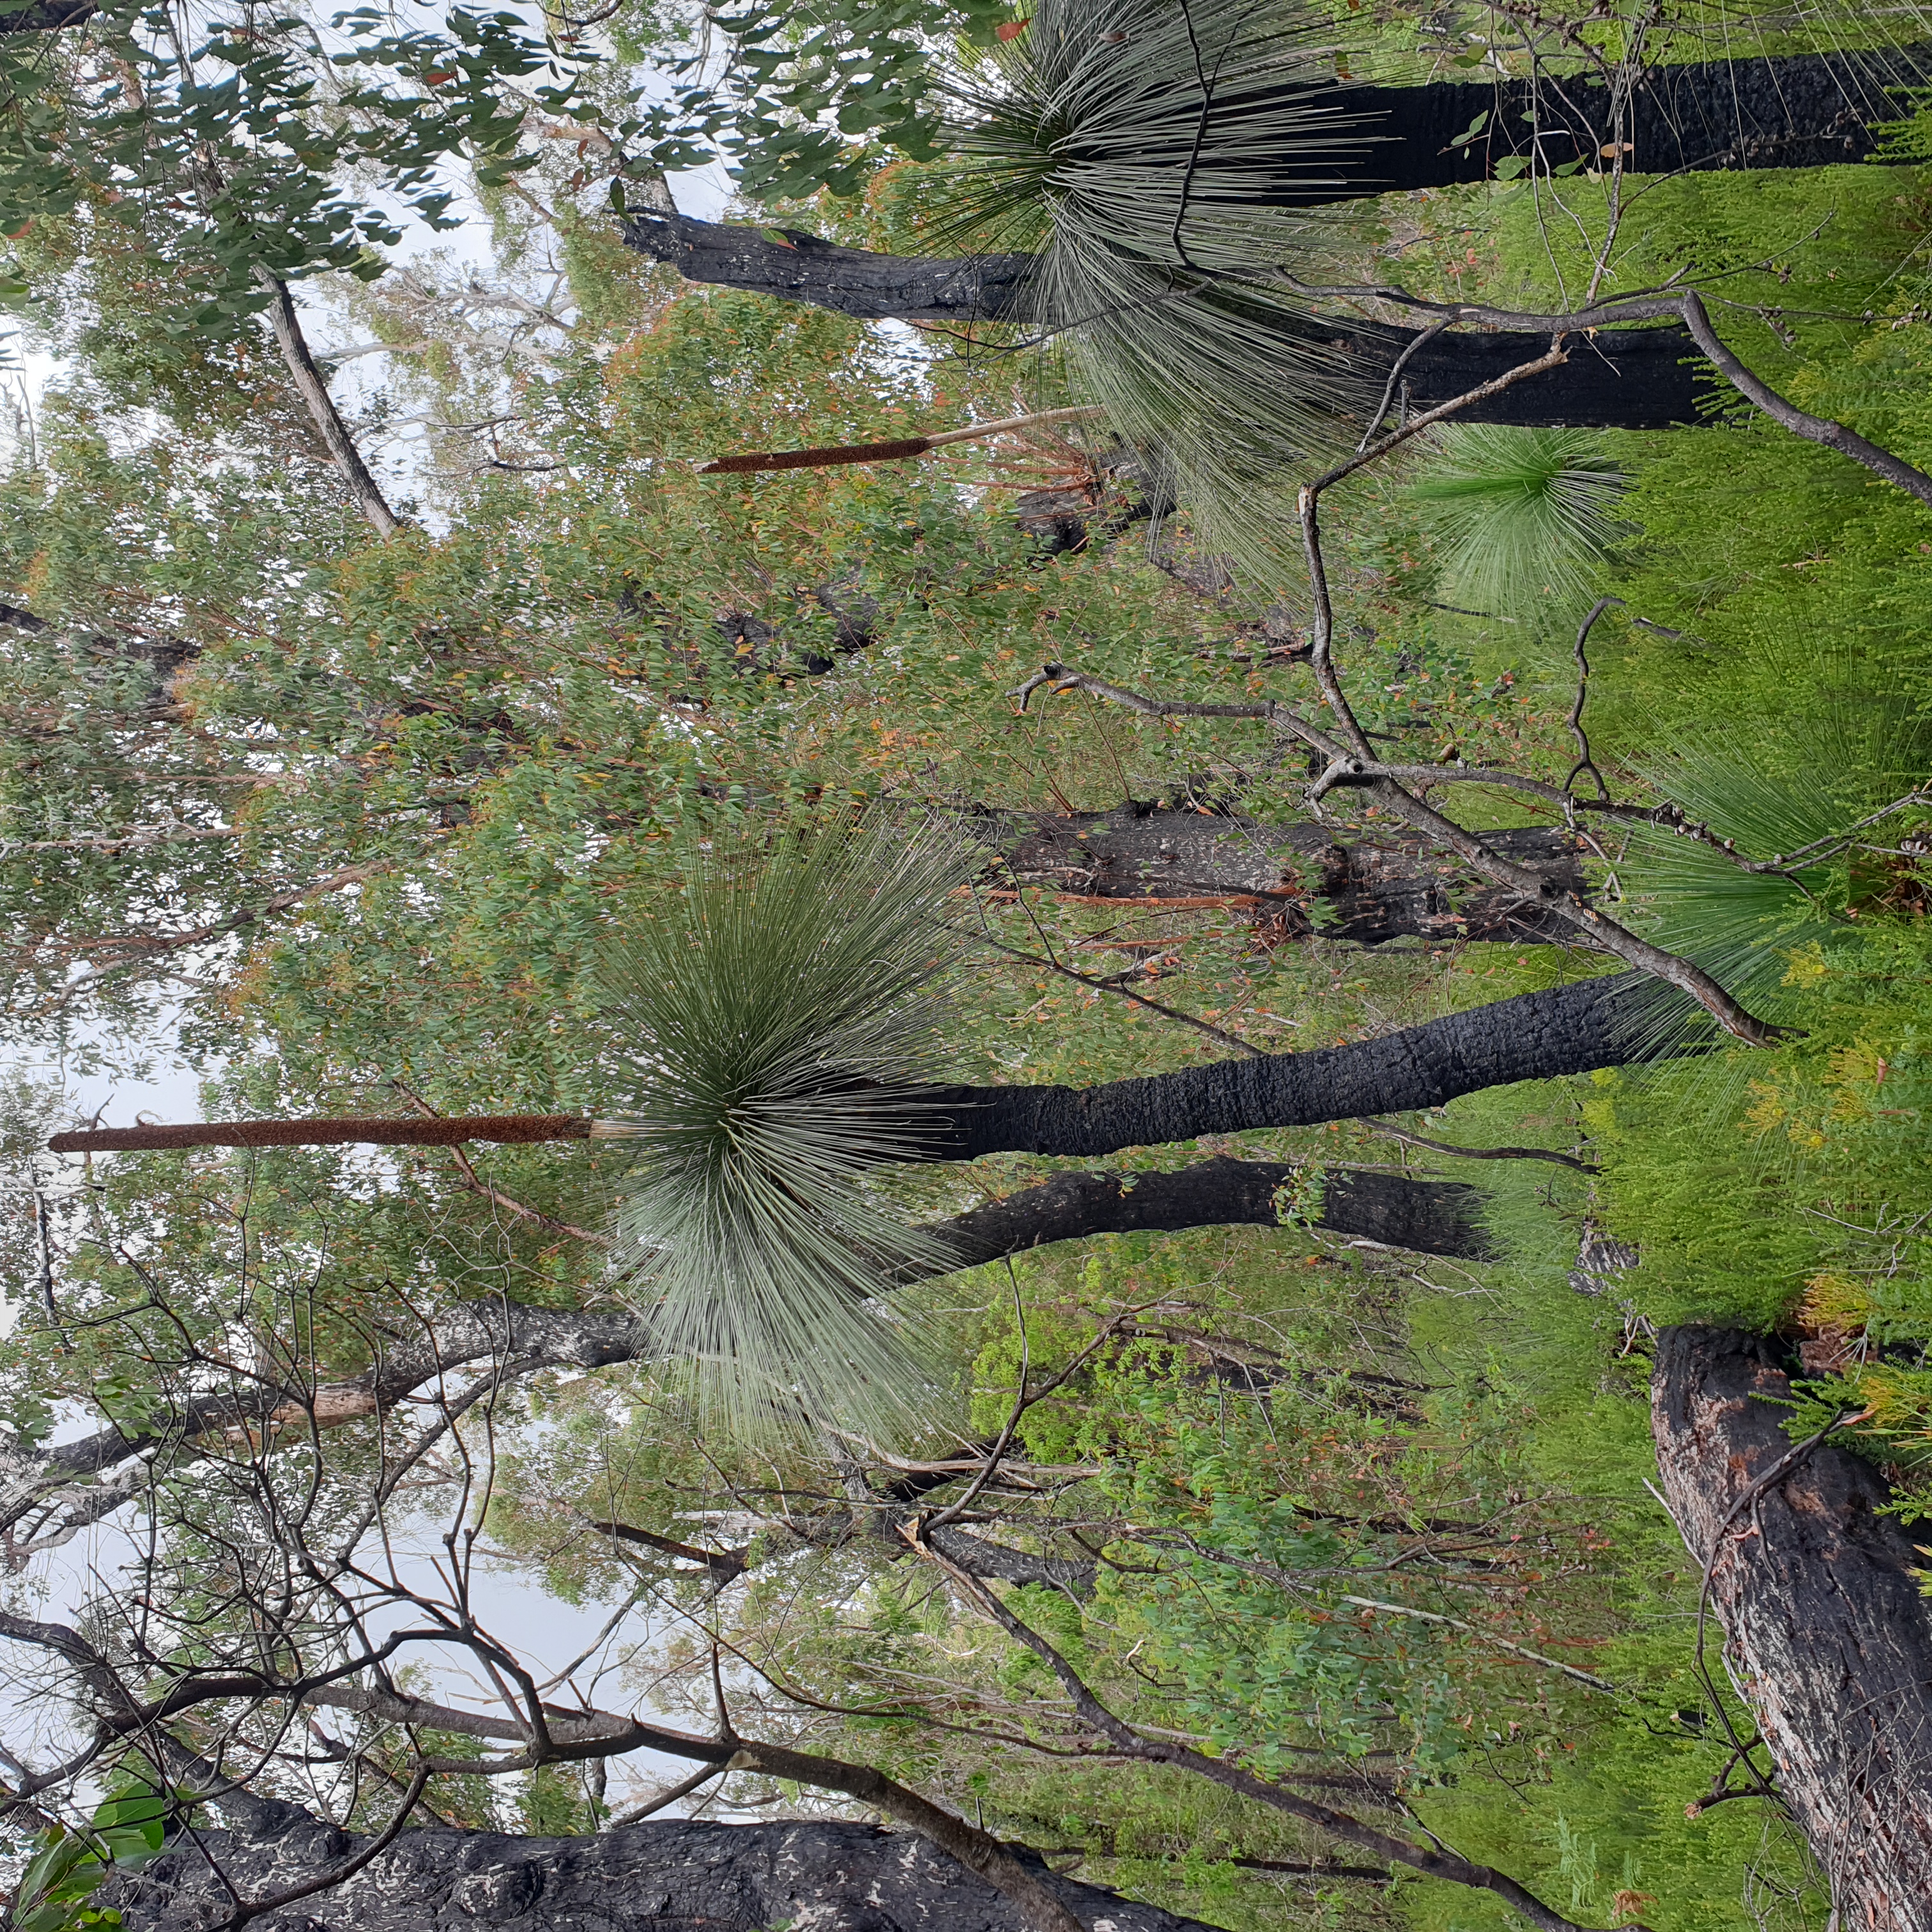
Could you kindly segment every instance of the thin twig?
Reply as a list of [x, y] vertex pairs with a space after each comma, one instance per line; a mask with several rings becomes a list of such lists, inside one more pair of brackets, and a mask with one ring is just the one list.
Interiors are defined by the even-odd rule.
[[1810, 415], [1775, 391], [1740, 361], [1717, 334], [1699, 294], [1694, 289], [1592, 303], [1570, 314], [1543, 314], [1516, 312], [1480, 304], [1438, 302], [1391, 286], [1366, 286], [1350, 290], [1304, 290], [1308, 293], [1350, 294], [1384, 300], [1459, 322], [1500, 329], [1556, 334], [1588, 333], [1620, 325], [1676, 317], [1725, 381], [1786, 430], [1849, 457], [1928, 504], [1932, 504], [1932, 477], [1836, 421]]
[[1369, 418], [1368, 425], [1357, 448], [1358, 454], [1365, 453], [1388, 416], [1402, 371], [1423, 348], [1452, 326], [1453, 318], [1442, 317], [1416, 334], [1399, 355], [1392, 366], [1380, 402]]
[[1099, 992], [1112, 994], [1189, 1027], [1220, 1043], [1253, 1057], [1264, 1057], [1264, 1050], [1205, 1021], [1138, 993], [1115, 981], [1087, 975], [1051, 957], [1031, 955], [982, 934], [981, 942], [1021, 962], [1048, 970]]
[[1521, 1147], [1471, 1148], [1425, 1138], [1396, 1124], [1377, 1117], [1360, 1117], [1360, 1124], [1408, 1144], [1460, 1158], [1477, 1160], [1534, 1160], [1563, 1166], [1586, 1173], [1595, 1174], [1602, 1171], [1598, 1166], [1554, 1150]]
[[1581, 722], [1588, 695], [1590, 669], [1586, 649], [1589, 633], [1599, 618], [1608, 608], [1622, 606], [1623, 599], [1608, 595], [1599, 598], [1581, 622], [1575, 640], [1574, 656], [1578, 670], [1578, 689], [1567, 722], [1578, 747], [1579, 758], [1565, 778], [1562, 789], [1567, 794], [1580, 776], [1587, 772], [1597, 784], [1600, 800], [1609, 800], [1610, 790], [1592, 757], [1588, 740]]
[[[571, 1224], [523, 1204], [481, 1178], [465, 1148], [453, 1143], [450, 1150], [464, 1186], [520, 1219], [602, 1248], [610, 1246], [608, 1236]], [[426, 1118], [442, 1118], [438, 1111], [399, 1078], [392, 1078], [388, 1083], [402, 1094]]]
[[335, 1866], [304, 1882], [260, 1900], [243, 1902], [212, 1932], [236, 1932], [254, 1919], [344, 1883], [386, 1850], [404, 1829], [431, 1775], [427, 1767], [418, 1766], [394, 1814], [383, 1830], [362, 1848]]
[[606, 1829], [616, 1828], [642, 1821], [688, 1795], [733, 1768], [731, 1762], [706, 1765], [687, 1778], [611, 1816]]
[[1384, 1612], [1458, 1630], [1484, 1642], [1542, 1666], [1557, 1671], [1590, 1688], [1616, 1696], [1624, 1694], [1609, 1681], [1501, 1637], [1463, 1619], [1411, 1606], [1342, 1594], [1337, 1600], [1372, 1612]]
[[1226, 1756], [1210, 1756], [1186, 1744], [1142, 1731], [1125, 1722], [1102, 1702], [1057, 1648], [1016, 1616], [992, 1591], [918, 1538], [916, 1524], [902, 1528], [908, 1542], [947, 1575], [970, 1603], [1044, 1662], [1058, 1678], [1082, 1721], [1124, 1755], [1184, 1769], [1310, 1823], [1341, 1840], [1438, 1879], [1490, 1892], [1502, 1898], [1543, 1932], [1580, 1932], [1580, 1929], [1507, 1875], [1448, 1851], [1429, 1850], [1264, 1779]]

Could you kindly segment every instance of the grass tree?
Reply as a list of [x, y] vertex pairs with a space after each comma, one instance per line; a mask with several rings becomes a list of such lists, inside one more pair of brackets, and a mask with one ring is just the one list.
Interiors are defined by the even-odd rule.
[[[947, 1083], [941, 1043], [947, 992], [970, 941], [956, 896], [966, 874], [958, 847], [874, 831], [783, 844], [755, 864], [713, 854], [699, 861], [675, 906], [610, 955], [609, 1022], [622, 1096], [602, 1118], [555, 1114], [248, 1121], [80, 1131], [54, 1137], [58, 1153], [363, 1142], [414, 1145], [595, 1139], [615, 1142], [623, 1157], [610, 1217], [614, 1260], [660, 1352], [682, 1360], [744, 1426], [770, 1417], [776, 1390], [812, 1413], [860, 1412], [878, 1426], [903, 1426], [931, 1384], [888, 1292], [897, 1285], [1031, 1246], [1106, 1230], [1276, 1221], [1295, 1173], [1289, 1163], [1212, 1160], [1135, 1186], [1113, 1176], [1070, 1176], [946, 1224], [910, 1226], [873, 1187], [881, 1169], [1013, 1153], [1076, 1157], [1425, 1108], [1488, 1086], [1615, 1065], [1646, 1051], [1628, 976], [1586, 979], [1342, 1047], [1240, 1058], [1087, 1088]], [[1483, 1242], [1468, 1190], [1346, 1176], [1313, 1214], [1338, 1232], [1442, 1252], [1479, 1254]]]
[[[950, 211], [933, 226], [947, 253], [919, 259], [866, 254], [795, 232], [718, 226], [656, 210], [629, 219], [630, 244], [691, 278], [820, 304], [860, 316], [1022, 324], [1054, 340], [1080, 398], [1105, 405], [1110, 425], [1131, 442], [1170, 452], [1185, 500], [1225, 549], [1258, 561], [1256, 511], [1310, 454], [1349, 442], [1403, 399], [1426, 408], [1480, 389], [1547, 349], [1549, 331], [1494, 326], [1484, 335], [1454, 333], [1448, 308], [1417, 331], [1364, 322], [1327, 298], [1389, 295], [1358, 284], [1364, 213], [1377, 194], [1491, 178], [1550, 183], [1588, 167], [1607, 175], [1613, 204], [1624, 173], [1814, 165], [1880, 154], [1871, 124], [1898, 119], [1925, 50], [1771, 56], [1644, 68], [1639, 61], [1554, 80], [1542, 72], [1403, 89], [1339, 82], [1333, 20], [1310, 9], [1208, 0], [1178, 10], [1144, 0], [1042, 0], [1022, 32], [966, 62], [952, 89]], [[1592, 352], [1474, 399], [1462, 414], [1470, 422], [1651, 428], [1696, 422], [1708, 394], [1694, 332], [1669, 326], [1592, 335]]]

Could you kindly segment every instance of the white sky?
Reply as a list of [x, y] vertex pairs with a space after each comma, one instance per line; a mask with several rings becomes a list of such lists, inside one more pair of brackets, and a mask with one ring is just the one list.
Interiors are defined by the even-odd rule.
[[[520, 1565], [479, 1560], [472, 1573], [470, 1600], [477, 1622], [543, 1680], [596, 1646], [592, 1659], [572, 1679], [600, 1708], [656, 1718], [676, 1729], [694, 1728], [688, 1714], [664, 1712], [638, 1698], [614, 1672], [634, 1651], [650, 1646], [667, 1620], [646, 1604], [634, 1609], [600, 1644], [599, 1637], [620, 1598], [575, 1606], [544, 1592]], [[49, 1622], [74, 1622], [90, 1598], [122, 1594], [136, 1571], [137, 1549], [124, 1529], [112, 1523], [93, 1526], [0, 1586], [8, 1606]], [[72, 1748], [70, 1712], [38, 1695], [34, 1678], [0, 1668], [0, 1745], [36, 1769]], [[459, 1652], [421, 1646], [397, 1657], [392, 1667], [408, 1664], [424, 1673], [417, 1693], [496, 1716], [504, 1707]], [[616, 1808], [690, 1774], [693, 1764], [655, 1751], [638, 1750], [611, 1763], [608, 1799]], [[428, 1543], [401, 1548], [399, 1568], [411, 1588], [438, 1594], [430, 1564], [443, 1553]], [[370, 1628], [376, 1640], [414, 1618], [399, 1608], [371, 1618]], [[91, 1433], [96, 1422], [77, 1418], [56, 1433], [56, 1440]], [[568, 1688], [546, 1693], [547, 1700], [566, 1706], [573, 1700]], [[672, 1806], [666, 1816], [685, 1815], [698, 1798]], [[714, 1803], [706, 1816], [735, 1815]], [[321, 1709], [316, 1716], [328, 1730], [332, 1714]], [[0, 1666], [19, 1662], [10, 1646]]]

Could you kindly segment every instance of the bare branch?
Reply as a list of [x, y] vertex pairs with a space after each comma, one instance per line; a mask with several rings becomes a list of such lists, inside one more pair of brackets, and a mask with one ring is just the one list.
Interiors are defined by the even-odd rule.
[[1490, 1892], [1508, 1903], [1541, 1932], [1582, 1932], [1508, 1876], [1448, 1851], [1420, 1846], [1262, 1779], [1227, 1757], [1210, 1756], [1184, 1744], [1142, 1732], [1104, 1705], [1052, 1643], [1022, 1622], [991, 1590], [929, 1550], [928, 1557], [951, 1577], [967, 1600], [1048, 1666], [1083, 1723], [1124, 1756], [1185, 1769], [1321, 1828], [1335, 1838], [1438, 1879]]
[[256, 278], [270, 296], [269, 320], [289, 374], [356, 507], [386, 542], [405, 527], [393, 512], [358, 450], [330, 395], [327, 383], [310, 352], [287, 283], [260, 268]]

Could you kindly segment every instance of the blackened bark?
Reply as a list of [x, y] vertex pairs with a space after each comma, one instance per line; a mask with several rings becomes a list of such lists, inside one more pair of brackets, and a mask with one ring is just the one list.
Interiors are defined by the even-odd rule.
[[19, 33], [54, 30], [81, 25], [92, 16], [96, 9], [93, 0], [39, 0], [39, 3], [0, 16], [0, 33]]
[[[1572, 340], [1568, 363], [1523, 381], [1460, 412], [1456, 420], [1470, 423], [1647, 430], [1694, 424], [1730, 392], [1706, 370], [1687, 329], [1672, 325], [1659, 328], [1605, 329]], [[1549, 338], [1536, 333], [1498, 331], [1479, 334], [1444, 334], [1421, 348], [1403, 370], [1412, 410], [1418, 411], [1453, 399], [1547, 352]], [[1360, 376], [1382, 382], [1414, 334], [1408, 332], [1355, 328], [1334, 332]]]
[[[783, 627], [756, 614], [735, 610], [725, 611], [718, 620], [718, 632], [734, 652], [734, 661], [748, 670], [780, 674], [795, 669], [808, 676], [821, 676], [836, 668], [837, 659], [806, 646], [792, 646], [789, 658]], [[813, 610], [831, 620], [830, 645], [840, 655], [849, 655], [868, 648], [874, 642], [880, 611], [877, 602], [849, 581], [836, 580], [790, 594], [801, 616], [808, 620]]]
[[1301, 1054], [1277, 1054], [1082, 1088], [1052, 1086], [937, 1087], [924, 1090], [938, 1115], [926, 1144], [926, 1159], [950, 1161], [1014, 1150], [1081, 1158], [1240, 1131], [1313, 1124], [1437, 1106], [1461, 1094], [1522, 1080], [1550, 1078], [1627, 1064], [1647, 1050], [1642, 1029], [1632, 1023], [1631, 995], [1646, 982], [1620, 974], [1534, 993], [1450, 1016], [1375, 1040]]
[[[674, 1821], [644, 1822], [582, 1838], [544, 1838], [430, 1828], [411, 1830], [340, 1886], [253, 1922], [263, 1932], [421, 1932], [484, 1925], [514, 1932], [760, 1932], [793, 1924], [804, 1932], [1028, 1932], [1010, 1901], [922, 1838], [866, 1825], [826, 1821], [731, 1825]], [[366, 1841], [304, 1821], [280, 1838], [256, 1841], [217, 1830], [168, 1850], [138, 1876], [114, 1877], [89, 1904], [119, 1909], [126, 1932], [200, 1932], [227, 1918], [235, 1902], [210, 1867], [218, 1865], [245, 1898], [284, 1890], [345, 1860]], [[1125, 1932], [1207, 1932], [1207, 1928], [1093, 1886], [1052, 1876], [1033, 1854], [1018, 1852], [1088, 1927]]]
[[[1086, 897], [1172, 900], [1204, 896], [1252, 897], [1270, 912], [1287, 938], [1321, 934], [1370, 946], [1403, 937], [1534, 943], [1568, 938], [1570, 931], [1516, 891], [1488, 884], [1458, 890], [1460, 863], [1432, 855], [1424, 841], [1396, 833], [1343, 845], [1328, 829], [1308, 822], [1267, 825], [1244, 818], [1130, 804], [1104, 814], [975, 813], [968, 823], [975, 836], [999, 851], [1006, 868], [1021, 880]], [[1550, 878], [1560, 891], [1586, 892], [1574, 839], [1557, 828], [1529, 828], [1482, 834], [1486, 844]]]
[[1659, 1335], [1653, 1383], [1653, 1424], [1666, 1496], [1695, 1561], [1710, 1566], [1710, 1606], [1724, 1630], [1732, 1676], [1750, 1700], [1777, 1768], [1778, 1787], [1830, 1877], [1837, 1913], [1855, 1932], [1932, 1932], [1932, 1607], [1918, 1586], [1924, 1558], [1897, 1519], [1882, 1514], [1891, 1494], [1874, 1466], [1828, 1442], [1799, 1454], [1784, 1424], [1791, 1384], [1771, 1344], [1733, 1331], [1681, 1327]]
[[[1582, 76], [1486, 84], [1449, 82], [1411, 89], [1339, 87], [1324, 97], [1349, 123], [1347, 138], [1363, 145], [1329, 176], [1282, 193], [1277, 205], [1318, 205], [1376, 193], [1444, 187], [1490, 178], [1504, 157], [1538, 152], [1540, 167], [1579, 161], [1600, 168], [1613, 137], [1629, 143], [1625, 170], [1650, 176], [1690, 171], [1805, 167], [1870, 159], [1879, 146], [1869, 124], [1906, 118], [1911, 110], [1898, 87], [1922, 84], [1930, 49], [1918, 48], [1885, 54], [1823, 54], [1658, 66], [1637, 78], [1617, 130], [1606, 87]], [[1232, 100], [1210, 118], [1232, 133], [1244, 104]], [[1487, 117], [1473, 140], [1467, 136], [1478, 115]], [[1175, 155], [1177, 173], [1187, 158]]]
[[798, 231], [716, 224], [679, 215], [648, 211], [633, 216], [623, 224], [623, 239], [638, 252], [672, 267], [687, 280], [808, 302], [861, 319], [962, 322], [979, 320], [1025, 320], [1031, 310], [1027, 286], [1034, 258], [1022, 254], [951, 257], [899, 257], [838, 247]]
[[[183, 672], [200, 657], [202, 647], [196, 643], [175, 636], [94, 632], [68, 628], [65, 632], [72, 656], [110, 663], [135, 663], [143, 666], [148, 674], [148, 688], [141, 699], [130, 706], [146, 718], [166, 722], [181, 716], [177, 686]], [[28, 609], [0, 602], [0, 626], [38, 637], [61, 630]], [[78, 676], [88, 676], [84, 667], [76, 667]], [[122, 695], [116, 701], [126, 704], [128, 697]]]
[[[1030, 257], [1007, 255], [939, 259], [874, 254], [800, 238], [797, 246], [781, 245], [753, 228], [726, 228], [680, 216], [650, 214], [629, 220], [624, 232], [630, 246], [676, 268], [688, 278], [814, 304], [863, 319], [1036, 322], [1039, 320], [1027, 278]], [[1688, 331], [1676, 326], [1598, 331], [1574, 348], [1569, 364], [1520, 383], [1462, 412], [1469, 422], [1653, 430], [1698, 422], [1702, 404], [1729, 392], [1704, 371]], [[1494, 332], [1482, 334], [1446, 333], [1425, 344], [1404, 368], [1411, 406], [1418, 410], [1451, 400], [1546, 352], [1548, 338], [1531, 332]], [[1340, 353], [1336, 383], [1373, 398], [1418, 332], [1338, 320], [1306, 324], [1310, 338]]]
[[[1202, 1226], [1280, 1224], [1276, 1198], [1304, 1171], [1302, 1163], [1241, 1160], [1221, 1156], [1172, 1172], [1065, 1174], [928, 1228], [964, 1265], [976, 1264], [1049, 1244], [1106, 1232], [1175, 1232]], [[1350, 1170], [1328, 1175], [1316, 1225], [1328, 1232], [1418, 1252], [1466, 1258], [1485, 1258], [1490, 1250], [1480, 1222], [1481, 1192], [1466, 1184], [1420, 1181], [1400, 1174]]]
[[[1256, 205], [1330, 206], [1388, 192], [1445, 187], [1489, 178], [1503, 158], [1538, 150], [1544, 164], [1601, 164], [1615, 130], [1608, 88], [1581, 76], [1484, 84], [1456, 81], [1408, 89], [1334, 86], [1302, 90], [1330, 125], [1281, 162], [1276, 177], [1258, 160]], [[1878, 148], [1869, 124], [1909, 116], [1909, 89], [1932, 73], [1932, 48], [1916, 47], [1882, 53], [1802, 55], [1660, 66], [1638, 76], [1624, 113], [1624, 167], [1638, 173], [1808, 166], [1869, 159]], [[800, 230], [724, 227], [650, 210], [626, 224], [629, 244], [693, 280], [790, 296], [856, 316], [916, 320], [1036, 320], [1025, 304], [1030, 257], [1013, 254], [954, 258], [894, 258], [838, 247]], [[1258, 98], [1237, 94], [1217, 100], [1208, 118], [1208, 138], [1232, 146]], [[1192, 144], [1170, 157], [1177, 184], [1188, 173]], [[1158, 167], [1162, 157], [1150, 150], [1140, 158]]]
[[1482, 1220], [1485, 1196], [1481, 1190], [1466, 1184], [1417, 1180], [1405, 1176], [1366, 1170], [1349, 1170], [1328, 1174], [1316, 1226], [1328, 1232], [1391, 1248], [1468, 1260], [1492, 1258], [1495, 1251]]

